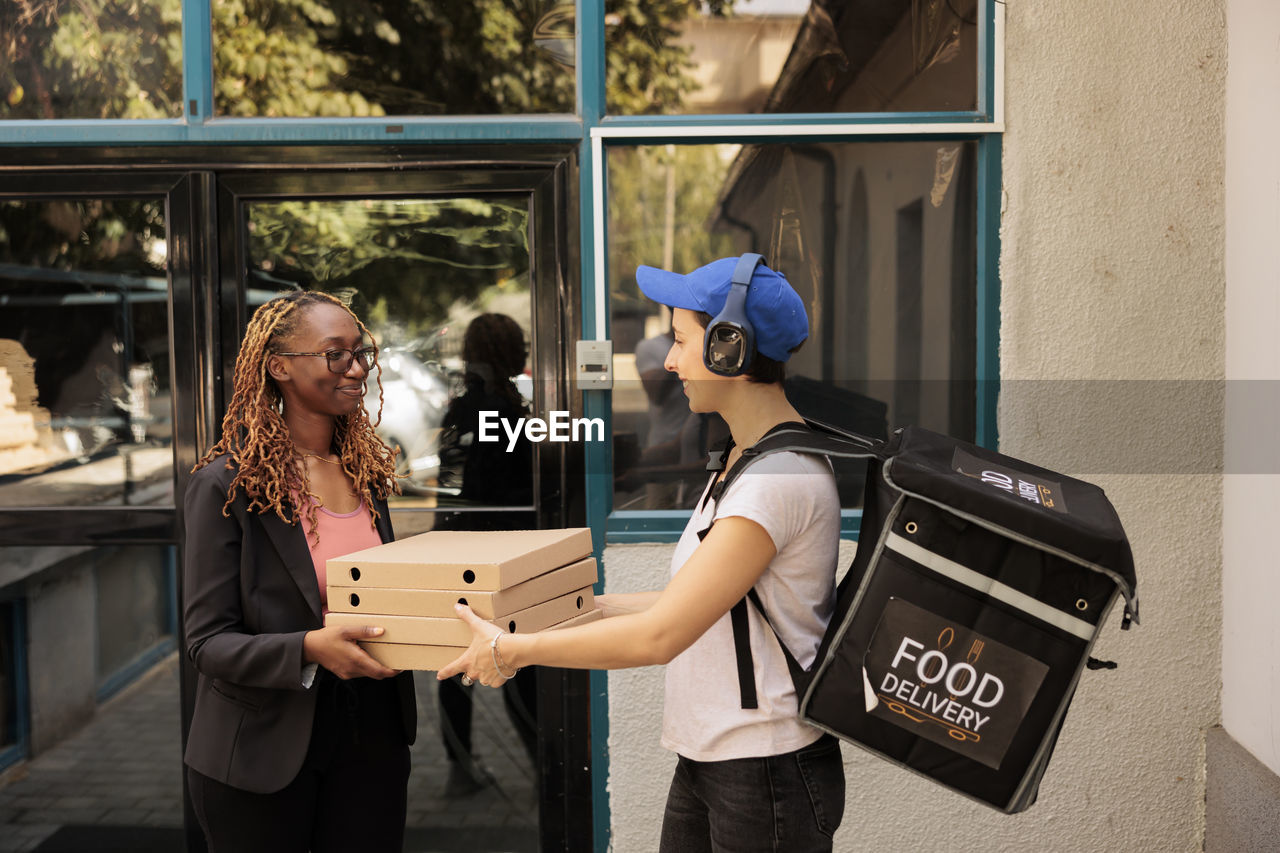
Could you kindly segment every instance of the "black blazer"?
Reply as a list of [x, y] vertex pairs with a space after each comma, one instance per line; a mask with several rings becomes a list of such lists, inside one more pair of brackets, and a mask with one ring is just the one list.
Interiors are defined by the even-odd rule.
[[[315, 712], [316, 682], [309, 690], [302, 685], [304, 633], [322, 627], [320, 592], [303, 524], [288, 525], [273, 513], [249, 512], [242, 491], [223, 516], [223, 509], [234, 471], [227, 469], [227, 457], [222, 455], [194, 473], [185, 495], [184, 611], [186, 652], [199, 674], [193, 715], [184, 759], [197, 773], [250, 792], [271, 793], [288, 785], [300, 770], [308, 749]], [[406, 742], [412, 744], [416, 730], [416, 706], [411, 671], [396, 675]], [[378, 530], [384, 543], [394, 538], [385, 501], [375, 499]]]

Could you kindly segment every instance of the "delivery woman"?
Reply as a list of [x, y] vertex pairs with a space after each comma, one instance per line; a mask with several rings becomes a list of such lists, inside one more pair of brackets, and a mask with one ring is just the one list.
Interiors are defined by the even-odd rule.
[[185, 496], [184, 605], [186, 651], [199, 675], [185, 761], [192, 804], [213, 853], [340, 851], [400, 851], [403, 837], [410, 744], [417, 726], [411, 673], [398, 673], [377, 663], [355, 642], [382, 629], [323, 626], [326, 559], [392, 539], [386, 499], [394, 487], [394, 457], [374, 432], [362, 400], [377, 351], [364, 325], [339, 301], [323, 293], [302, 291], [275, 298], [256, 309], [236, 360], [234, 390], [219, 439], [196, 467]]
[[[779, 453], [760, 459], [718, 495], [713, 474], [675, 550], [668, 585], [660, 592], [599, 596], [596, 602], [609, 618], [578, 627], [535, 634], [508, 634], [459, 605], [458, 614], [472, 626], [474, 638], [467, 652], [437, 674], [498, 686], [522, 667], [532, 665], [601, 669], [667, 664], [662, 744], [679, 755], [662, 825], [661, 851], [829, 851], [844, 808], [844, 777], [838, 741], [799, 721], [795, 693], [778, 639], [805, 665], [811, 664], [833, 608], [840, 511], [834, 476], [825, 460], [806, 454]], [[663, 365], [680, 379], [692, 413], [720, 413], [732, 434], [726, 469], [771, 429], [803, 420], [783, 394], [784, 363], [807, 337], [808, 324], [802, 300], [782, 275], [757, 262], [760, 256], [744, 256], [749, 262], [745, 274], [738, 258], [724, 258], [685, 275], [641, 266], [636, 279], [644, 295], [673, 309], [674, 342]], [[749, 632], [759, 707], [743, 709], [729, 611], [754, 586], [778, 634], [749, 606]]]

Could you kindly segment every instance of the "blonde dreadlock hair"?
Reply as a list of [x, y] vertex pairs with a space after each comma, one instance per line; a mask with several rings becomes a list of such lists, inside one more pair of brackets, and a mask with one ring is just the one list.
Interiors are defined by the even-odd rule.
[[[249, 511], [272, 512], [291, 525], [297, 523], [297, 514], [293, 510], [293, 496], [311, 495], [302, 458], [295, 448], [282, 415], [282, 395], [267, 371], [268, 356], [285, 348], [281, 343], [296, 332], [308, 307], [333, 303], [348, 313], [375, 347], [373, 335], [348, 307], [333, 296], [317, 291], [298, 291], [279, 296], [260, 306], [251, 317], [236, 361], [233, 398], [223, 419], [221, 437], [192, 469], [197, 471], [219, 455], [228, 454], [227, 469], [236, 469], [222, 513], [226, 516], [239, 488], [244, 491]], [[371, 498], [374, 493], [384, 501], [391, 493], [400, 493], [396, 481], [394, 452], [374, 433], [373, 424], [380, 421], [383, 401], [378, 367], [379, 409], [376, 422], [372, 423], [362, 401], [352, 414], [335, 418], [332, 450], [340, 456], [341, 465], [370, 511], [372, 524], [379, 516]], [[305, 516], [310, 535], [317, 535], [317, 501], [306, 501]]]

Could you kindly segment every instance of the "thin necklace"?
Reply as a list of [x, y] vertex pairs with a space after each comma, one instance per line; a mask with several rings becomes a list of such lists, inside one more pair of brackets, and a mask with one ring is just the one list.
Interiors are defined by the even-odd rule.
[[336, 461], [330, 460], [322, 456], [305, 451], [295, 445], [295, 451], [304, 457], [314, 458], [321, 461], [332, 465], [336, 465], [340, 466], [342, 464], [341, 460]]

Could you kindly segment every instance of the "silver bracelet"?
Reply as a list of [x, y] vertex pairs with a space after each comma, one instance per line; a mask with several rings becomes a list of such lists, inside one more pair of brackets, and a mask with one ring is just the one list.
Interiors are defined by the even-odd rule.
[[511, 674], [507, 675], [503, 670], [504, 663], [498, 645], [499, 639], [504, 633], [500, 631], [493, 636], [490, 644], [492, 661], [497, 672], [501, 676], [505, 679], [511, 679], [520, 671], [519, 667], [514, 668]]

